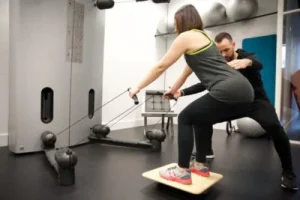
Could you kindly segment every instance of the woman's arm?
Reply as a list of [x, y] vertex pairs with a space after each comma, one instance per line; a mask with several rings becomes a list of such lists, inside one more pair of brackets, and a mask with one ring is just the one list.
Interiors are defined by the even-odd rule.
[[135, 92], [133, 90], [132, 93], [136, 93], [150, 84], [154, 81], [165, 71], [173, 64], [186, 52], [187, 48], [187, 44], [185, 34], [180, 34], [175, 40], [168, 51], [162, 59], [153, 67], [150, 70], [143, 79], [137, 86], [135, 89]]

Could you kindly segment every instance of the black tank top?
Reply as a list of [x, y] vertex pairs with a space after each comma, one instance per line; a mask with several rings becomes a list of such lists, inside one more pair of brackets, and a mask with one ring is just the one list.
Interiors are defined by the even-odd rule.
[[250, 83], [241, 73], [234, 69], [230, 67], [225, 59], [221, 54], [218, 49], [215, 43], [204, 31], [198, 30], [191, 30], [193, 31], [197, 31], [201, 34], [203, 34], [211, 41], [208, 45], [192, 53], [185, 53], [184, 56], [187, 63], [192, 70], [201, 82], [206, 88], [209, 92], [209, 94], [218, 100], [230, 103], [241, 103], [252, 102], [254, 98], [254, 92], [252, 87]]

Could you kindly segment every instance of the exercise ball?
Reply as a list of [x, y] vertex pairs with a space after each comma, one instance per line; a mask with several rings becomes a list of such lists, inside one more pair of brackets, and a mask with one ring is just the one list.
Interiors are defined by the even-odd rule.
[[246, 19], [256, 14], [258, 10], [258, 1], [256, 0], [230, 0], [226, 8], [226, 13], [229, 19], [233, 20], [237, 20]]
[[205, 10], [207, 11], [203, 11], [203, 14], [200, 14], [202, 18], [204, 26], [205, 27], [215, 25], [223, 22], [223, 21], [226, 17], [226, 9], [224, 5], [218, 2], [213, 2], [208, 9]]
[[78, 158], [76, 154], [71, 149], [67, 148], [64, 148], [57, 150], [55, 154], [55, 159], [58, 164], [60, 167], [65, 169], [68, 168], [72, 168], [77, 164]]
[[174, 19], [171, 17], [169, 18], [165, 16], [163, 16], [159, 21], [157, 27], [157, 32], [158, 34], [171, 33], [175, 32], [175, 28]]
[[238, 130], [240, 134], [249, 137], [259, 137], [265, 135], [266, 132], [265, 131], [260, 125], [260, 124], [251, 118], [246, 117], [237, 120], [237, 124]]

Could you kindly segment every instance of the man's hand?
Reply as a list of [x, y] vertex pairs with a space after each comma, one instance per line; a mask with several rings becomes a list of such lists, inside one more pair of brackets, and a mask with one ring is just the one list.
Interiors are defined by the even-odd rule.
[[252, 62], [251, 60], [247, 59], [240, 59], [236, 60], [233, 60], [227, 63], [229, 66], [237, 70], [239, 69], [243, 69], [249, 66], [251, 66]]

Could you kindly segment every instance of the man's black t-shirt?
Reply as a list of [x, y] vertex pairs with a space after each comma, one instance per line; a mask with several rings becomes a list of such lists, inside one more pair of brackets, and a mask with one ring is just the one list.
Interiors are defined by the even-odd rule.
[[265, 90], [263, 84], [261, 77], [260, 71], [263, 67], [262, 63], [261, 63], [255, 55], [251, 53], [249, 53], [242, 49], [238, 49], [236, 52], [238, 53], [238, 59], [244, 59], [246, 58], [252, 60], [252, 66], [246, 67], [248, 68], [237, 70], [241, 73], [248, 79], [252, 86], [254, 90], [255, 94], [255, 99], [262, 99], [269, 100], [269, 98], [268, 98]]
[[[252, 86], [254, 90], [255, 94], [255, 99], [263, 99], [269, 101], [269, 98], [268, 98], [262, 82], [260, 71], [263, 67], [261, 63], [255, 55], [246, 51], [242, 49], [238, 49], [236, 52], [238, 53], [238, 58], [236, 59], [244, 59], [246, 58], [251, 60], [252, 62], [252, 66], [246, 67], [248, 68], [237, 70], [242, 74], [248, 79]], [[197, 93], [206, 90], [206, 88], [200, 83], [199, 83], [187, 88], [186, 88], [182, 90], [183, 95], [188, 95]]]

